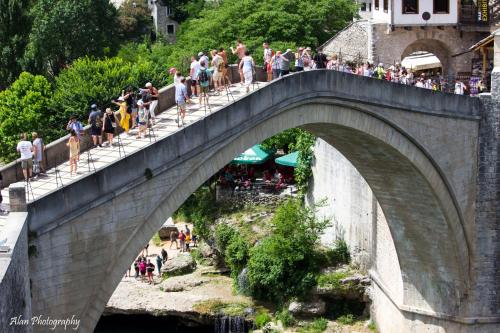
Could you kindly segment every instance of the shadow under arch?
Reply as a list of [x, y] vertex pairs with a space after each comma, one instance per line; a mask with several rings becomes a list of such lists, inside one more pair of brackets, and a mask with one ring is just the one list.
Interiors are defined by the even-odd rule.
[[406, 47], [401, 55], [401, 60], [407, 57], [416, 52], [421, 51], [425, 51], [434, 54], [440, 61], [442, 65], [443, 72], [442, 74], [446, 75], [450, 73], [451, 59], [451, 53], [448, 47], [443, 42], [436, 39], [419, 39], [409, 44], [407, 47]]

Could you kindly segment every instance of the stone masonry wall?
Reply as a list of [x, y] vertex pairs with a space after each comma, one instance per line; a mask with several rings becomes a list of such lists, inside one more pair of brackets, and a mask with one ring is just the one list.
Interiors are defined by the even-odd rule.
[[338, 33], [323, 45], [324, 52], [329, 55], [336, 54], [341, 54], [342, 60], [347, 61], [361, 60], [365, 62], [368, 58], [368, 47], [367, 47], [369, 39], [368, 37], [370, 26], [369, 22], [365, 20], [361, 20], [352, 23]]
[[7, 241], [12, 250], [12, 254], [0, 254], [0, 332], [5, 333], [19, 333], [32, 332], [32, 325], [11, 325], [11, 321], [14, 317], [23, 320], [31, 320], [31, 301], [30, 290], [28, 250], [28, 232], [27, 213], [13, 213], [11, 212], [8, 217], [2, 234], [0, 238], [7, 236]]

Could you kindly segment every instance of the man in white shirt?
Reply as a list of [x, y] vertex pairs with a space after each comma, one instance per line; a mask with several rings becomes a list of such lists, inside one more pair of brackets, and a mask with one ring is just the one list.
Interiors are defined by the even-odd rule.
[[32, 175], [32, 168], [33, 164], [32, 160], [33, 154], [33, 147], [31, 142], [26, 140], [26, 134], [22, 133], [20, 136], [21, 141], [17, 144], [17, 150], [20, 154], [22, 168], [24, 177], [27, 182]]
[[200, 67], [200, 64], [198, 60], [193, 55], [192, 60], [190, 67], [190, 71], [191, 83], [192, 89], [191, 87], [193, 97], [197, 97], [200, 93], [200, 88], [199, 84], [196, 79], [196, 76], [195, 76], [198, 71]]

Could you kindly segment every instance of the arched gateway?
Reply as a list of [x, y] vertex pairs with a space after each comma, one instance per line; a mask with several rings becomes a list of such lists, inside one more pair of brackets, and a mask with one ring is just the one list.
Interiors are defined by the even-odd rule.
[[[288, 76], [266, 86], [189, 126], [80, 180], [29, 204], [30, 228], [38, 234], [31, 244], [36, 246], [38, 255], [30, 260], [34, 316], [41, 313], [56, 318], [76, 316], [82, 319], [80, 330], [87, 333], [93, 330], [108, 300], [128, 267], [142, 247], [193, 191], [246, 148], [288, 128], [301, 127], [322, 138], [341, 152], [362, 174], [378, 199], [388, 221], [401, 271], [402, 289], [385, 284], [381, 275], [378, 287], [402, 317], [412, 316], [430, 327], [460, 328], [460, 332], [493, 332], [498, 326], [498, 305], [478, 283], [478, 274], [487, 269], [477, 258], [486, 255], [494, 259], [495, 253], [479, 253], [477, 225], [478, 162], [481, 107], [478, 99], [434, 93], [429, 91], [331, 71], [311, 71]], [[498, 288], [497, 280], [488, 288]]]

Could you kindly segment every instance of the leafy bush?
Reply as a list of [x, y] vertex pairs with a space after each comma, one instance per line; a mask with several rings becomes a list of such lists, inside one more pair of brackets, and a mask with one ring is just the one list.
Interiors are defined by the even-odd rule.
[[192, 248], [190, 252], [191, 257], [198, 263], [201, 263], [203, 260], [203, 256], [201, 252], [198, 248]]
[[340, 240], [336, 240], [333, 248], [327, 252], [330, 260], [330, 265], [335, 266], [339, 264], [349, 264], [350, 262], [350, 252], [346, 242], [342, 239], [338, 239]]
[[313, 321], [314, 322], [309, 323], [304, 327], [299, 330], [300, 333], [320, 333], [326, 330], [327, 326], [328, 326], [328, 322], [326, 319], [322, 318], [318, 318]]
[[216, 225], [215, 232], [215, 245], [217, 249], [220, 253], [225, 253], [227, 247], [231, 241], [233, 237], [237, 234], [237, 232], [235, 228], [229, 225], [223, 223]]
[[354, 315], [350, 314], [346, 314], [339, 317], [337, 319], [338, 322], [344, 325], [351, 325], [353, 324], [355, 319]]
[[370, 324], [369, 322], [368, 327], [371, 331], [376, 332], [377, 330], [376, 323], [374, 321], [370, 321]]
[[243, 270], [247, 263], [249, 255], [249, 245], [247, 241], [239, 234], [235, 234], [230, 240], [224, 253], [225, 262], [229, 267], [231, 271], [232, 278], [237, 278], [238, 274]]
[[48, 142], [56, 138], [64, 132], [52, 125], [53, 112], [50, 107], [50, 99], [52, 95], [52, 87], [45, 77], [41, 76], [35, 76], [24, 71], [9, 89], [0, 92], [0, 154], [1, 158], [4, 162], [8, 162], [16, 158], [18, 155], [16, 148], [20, 133], [25, 132], [29, 134], [33, 131], [37, 132]]
[[255, 318], [255, 323], [258, 329], [263, 327], [272, 320], [271, 316], [266, 312], [258, 312]]
[[136, 63], [132, 63], [116, 57], [99, 60], [92, 59], [87, 57], [76, 60], [68, 69], [62, 71], [56, 80], [56, 89], [53, 99], [54, 109], [59, 110], [56, 120], [61, 123], [65, 123], [68, 117], [73, 114], [77, 115], [82, 121], [88, 119], [89, 108], [91, 104], [95, 103], [102, 109], [112, 106], [111, 101], [119, 96], [123, 90], [130, 86], [135, 87], [143, 87], [146, 82], [150, 81], [157, 87], [163, 86], [164, 81], [161, 68], [149, 61], [140, 61]]
[[316, 219], [313, 210], [303, 207], [298, 199], [293, 199], [286, 202], [278, 208], [271, 222], [273, 227], [271, 235], [251, 249], [248, 265], [248, 277], [252, 295], [257, 298], [281, 302], [292, 296], [303, 296], [316, 282], [316, 275], [319, 270], [319, 266], [312, 253], [319, 240], [319, 236], [328, 224], [328, 221], [320, 221]]
[[320, 275], [318, 278], [318, 286], [338, 290], [342, 288], [340, 281], [350, 275], [346, 272], [332, 272], [334, 273], [329, 273]]
[[210, 188], [204, 186], [195, 191], [174, 214], [175, 219], [182, 219], [193, 223], [194, 227], [193, 233], [206, 240], [210, 238], [210, 226], [214, 224], [217, 211], [217, 208], [215, 200], [215, 195]]
[[296, 321], [292, 314], [286, 309], [284, 309], [280, 311], [277, 311], [275, 315], [275, 319], [281, 321], [284, 327], [289, 327], [294, 325]]
[[313, 157], [313, 153], [312, 148], [314, 144], [316, 138], [311, 134], [303, 130], [297, 138], [297, 142], [293, 149], [299, 152], [298, 157], [298, 164], [294, 171], [294, 177], [300, 194], [304, 195], [307, 191], [309, 180], [312, 175], [312, 171], [311, 166]]

